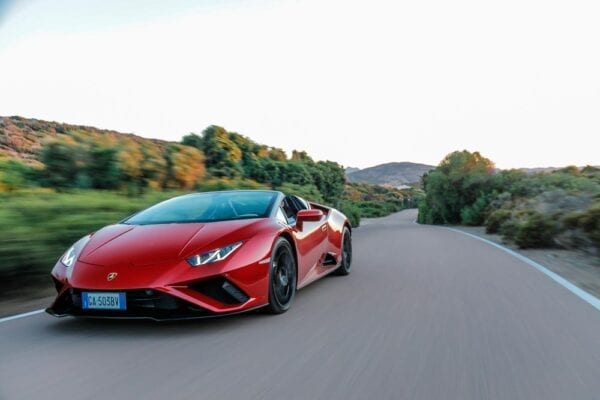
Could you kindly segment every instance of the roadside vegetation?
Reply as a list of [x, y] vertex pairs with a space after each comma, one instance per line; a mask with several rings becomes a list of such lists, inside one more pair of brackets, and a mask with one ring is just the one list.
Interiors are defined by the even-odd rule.
[[23, 282], [45, 281], [53, 264], [68, 247], [79, 238], [108, 224], [114, 223], [139, 210], [164, 199], [190, 192], [235, 189], [275, 189], [338, 208], [348, 216], [353, 226], [359, 226], [361, 217], [378, 217], [416, 205], [420, 192], [415, 189], [400, 190], [371, 185], [346, 183], [343, 166], [331, 161], [314, 161], [305, 151], [294, 151], [290, 157], [281, 149], [259, 144], [244, 136], [217, 126], [210, 126], [200, 134], [190, 133], [177, 143], [146, 139], [132, 135], [86, 127], [14, 117], [0, 119], [0, 263], [0, 285], [5, 288], [19, 285]]
[[433, 170], [424, 176], [422, 180], [425, 196], [419, 207], [419, 222], [429, 224], [459, 224], [475, 226], [482, 225], [486, 227], [486, 232], [500, 234], [505, 240], [513, 242], [522, 248], [560, 247], [581, 250], [600, 258], [600, 169], [592, 166], [581, 168], [572, 166], [550, 172], [528, 173], [517, 170], [496, 170], [492, 161], [475, 152], [459, 151], [450, 154]]

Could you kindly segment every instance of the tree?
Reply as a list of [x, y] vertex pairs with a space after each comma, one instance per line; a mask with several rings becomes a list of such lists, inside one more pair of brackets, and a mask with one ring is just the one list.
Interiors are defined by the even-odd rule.
[[285, 161], [287, 160], [287, 156], [285, 152], [281, 149], [273, 147], [268, 150], [268, 158], [275, 161]]
[[143, 187], [148, 187], [154, 189], [158, 189], [163, 185], [167, 172], [167, 162], [160, 148], [156, 145], [143, 144], [141, 147], [141, 151], [143, 156], [143, 160], [141, 164], [141, 183]]
[[74, 151], [76, 147], [73, 142], [59, 140], [55, 140], [46, 144], [42, 149], [40, 158], [45, 167], [43, 174], [43, 178], [46, 184], [52, 187], [59, 188], [68, 188], [75, 187], [78, 168], [77, 161], [77, 151]]
[[296, 161], [289, 161], [287, 162], [279, 162], [278, 164], [281, 175], [281, 180], [288, 183], [300, 185], [310, 185], [315, 184], [310, 173], [309, 169], [305, 163]]
[[292, 152], [292, 156], [291, 161], [296, 161], [313, 162], [312, 158], [308, 155], [306, 151], [301, 151], [293, 150]]
[[167, 149], [170, 182], [168, 182], [168, 187], [176, 187], [186, 189], [191, 189], [195, 187], [198, 182], [205, 174], [204, 154], [199, 150], [192, 147], [176, 144], [171, 144]]
[[231, 178], [240, 176], [242, 171], [240, 164], [242, 153], [240, 149], [230, 137], [228, 132], [224, 128], [214, 125], [204, 129], [202, 137], [202, 149], [204, 153], [207, 169], [212, 176], [221, 177], [229, 177]]
[[[463, 208], [472, 206], [482, 194], [490, 191], [493, 183], [492, 176], [494, 169], [494, 164], [477, 152], [472, 153], [465, 150], [448, 154], [437, 167], [424, 176], [422, 180], [426, 195], [420, 206], [419, 217], [420, 222], [437, 224], [444, 223], [455, 224], [461, 222], [461, 212]], [[485, 206], [482, 202], [485, 198], [478, 202], [476, 207], [471, 208], [463, 213], [463, 217], [470, 221], [483, 221], [481, 217], [473, 213], [478, 212], [483, 212]]]
[[99, 189], [112, 189], [118, 187], [120, 180], [120, 174], [117, 156], [117, 149], [112, 147], [103, 147], [92, 145], [89, 152], [86, 168], [85, 167], [86, 173], [90, 180], [91, 187]]
[[315, 185], [311, 184], [307, 185], [299, 185], [285, 182], [281, 185], [277, 189], [286, 194], [298, 196], [306, 200], [315, 202], [319, 203], [323, 203], [323, 199], [320, 192], [318, 190]]
[[126, 184], [129, 194], [140, 193], [143, 191], [143, 186], [142, 171], [141, 167], [144, 156], [138, 143], [132, 139], [126, 138], [121, 141], [120, 146], [120, 151], [117, 156], [121, 173], [122, 182]]
[[343, 193], [345, 181], [345, 175], [343, 167], [336, 162], [328, 161], [319, 161], [318, 163], [306, 164], [310, 171], [314, 182], [316, 186], [322, 194], [323, 198], [326, 202], [335, 206], [338, 202], [340, 197]]
[[37, 172], [35, 169], [16, 160], [10, 159], [0, 159], [0, 192], [6, 192], [18, 190], [28, 185], [28, 181], [32, 181]]
[[194, 133], [189, 133], [191, 134], [185, 135], [182, 139], [182, 144], [188, 146], [194, 147], [200, 150], [202, 150], [203, 146], [203, 142], [202, 137]]

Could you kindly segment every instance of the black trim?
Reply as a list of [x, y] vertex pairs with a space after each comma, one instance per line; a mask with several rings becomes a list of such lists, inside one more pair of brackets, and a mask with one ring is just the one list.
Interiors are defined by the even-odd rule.
[[221, 276], [216, 277], [194, 282], [188, 286], [191, 289], [227, 305], [242, 304], [249, 300], [249, 297], [239, 288], [231, 282]]
[[171, 295], [151, 289], [120, 291], [126, 293], [127, 310], [85, 310], [81, 308], [81, 292], [89, 290], [75, 289], [70, 289], [57, 298], [53, 306], [45, 310], [50, 314], [56, 316], [74, 316], [108, 318], [147, 318], [157, 320], [180, 319], [185, 319], [213, 316], [217, 314], [209, 310], [202, 308]]

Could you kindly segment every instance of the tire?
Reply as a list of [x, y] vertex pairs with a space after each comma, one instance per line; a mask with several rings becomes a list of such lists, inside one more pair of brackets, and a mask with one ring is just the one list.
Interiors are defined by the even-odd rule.
[[272, 314], [280, 314], [286, 312], [290, 307], [295, 297], [297, 282], [297, 267], [293, 251], [289, 242], [285, 238], [278, 238], [273, 247], [269, 275], [269, 302], [266, 311]]
[[342, 259], [338, 267], [335, 272], [336, 275], [346, 276], [349, 275], [352, 261], [352, 242], [351, 233], [348, 227], [344, 227], [342, 238], [342, 248], [341, 246], [342, 253]]

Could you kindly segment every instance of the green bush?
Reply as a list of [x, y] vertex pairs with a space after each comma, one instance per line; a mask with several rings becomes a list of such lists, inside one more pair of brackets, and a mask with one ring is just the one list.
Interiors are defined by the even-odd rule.
[[35, 179], [35, 175], [39, 173], [37, 170], [18, 161], [10, 159], [0, 159], [0, 192], [6, 192], [18, 190], [26, 187], [30, 185], [32, 180]]
[[537, 212], [533, 212], [521, 223], [517, 225], [516, 233], [514, 239], [516, 244], [521, 248], [550, 247], [554, 245], [554, 237], [557, 232], [557, 223], [550, 217]]
[[485, 222], [486, 229], [486, 233], [494, 234], [499, 232], [502, 225], [510, 219], [513, 213], [510, 210], [501, 208], [501, 209], [496, 210], [490, 214], [487, 218]]
[[221, 177], [223, 178], [212, 178], [203, 180], [196, 185], [196, 190], [201, 192], [206, 191], [230, 190], [245, 189], [267, 189], [268, 187], [255, 181], [246, 179], [236, 178], [231, 179]]
[[350, 202], [342, 202], [340, 209], [341, 212], [345, 214], [349, 221], [352, 227], [357, 227], [360, 225], [361, 213], [360, 209], [354, 203]]
[[423, 201], [427, 205], [421, 209], [422, 220], [431, 223], [458, 224], [464, 219], [472, 224], [481, 224], [483, 220], [483, 211], [487, 205], [484, 194], [492, 191], [494, 179], [494, 166], [492, 162], [477, 152], [472, 153], [465, 150], [452, 152], [444, 158], [437, 167], [425, 175], [422, 180], [426, 195]]
[[464, 207], [461, 211], [461, 223], [465, 225], [476, 226], [484, 225], [483, 224], [485, 220], [485, 212], [487, 208], [488, 204], [486, 197], [482, 195], [471, 205]]
[[33, 191], [0, 194], [0, 227], [0, 261], [0, 282], [5, 286], [15, 282], [32, 282], [42, 279], [48, 279], [49, 272], [60, 255], [74, 242], [83, 236], [98, 229], [103, 226], [114, 223], [143, 208], [178, 194], [173, 192], [154, 192], [144, 196], [135, 198], [127, 197], [116, 192], [78, 191], [70, 193], [56, 193], [45, 190], [31, 190]]
[[280, 186], [276, 189], [286, 194], [298, 196], [306, 200], [318, 203], [324, 203], [324, 200], [321, 194], [315, 185], [309, 184], [301, 185], [290, 183], [285, 183]]
[[600, 252], [600, 199], [597, 199], [592, 205], [585, 210], [581, 211], [577, 211], [569, 214], [562, 219], [565, 226], [571, 229], [581, 229], [591, 241], [596, 249], [596, 250]]

